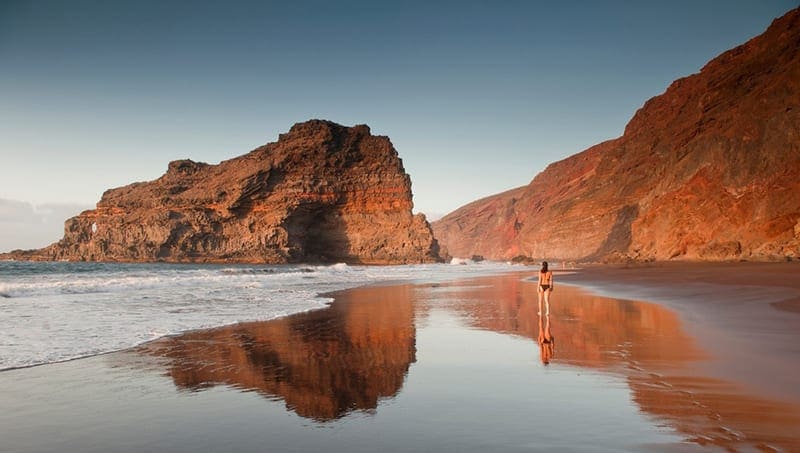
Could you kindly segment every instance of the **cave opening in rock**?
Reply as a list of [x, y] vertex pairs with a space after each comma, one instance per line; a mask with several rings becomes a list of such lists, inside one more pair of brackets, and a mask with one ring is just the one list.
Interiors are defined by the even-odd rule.
[[286, 222], [290, 252], [290, 260], [296, 262], [353, 262], [355, 258], [350, 255], [350, 244], [346, 231], [346, 226], [340, 212], [335, 208], [317, 203], [307, 203], [299, 206], [292, 212]]

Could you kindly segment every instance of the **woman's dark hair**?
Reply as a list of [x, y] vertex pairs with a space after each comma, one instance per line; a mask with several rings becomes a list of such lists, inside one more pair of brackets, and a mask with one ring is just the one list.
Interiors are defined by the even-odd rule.
[[540, 272], [544, 273], [547, 272], [548, 272], [548, 264], [545, 260], [543, 263], [542, 261], [542, 267]]

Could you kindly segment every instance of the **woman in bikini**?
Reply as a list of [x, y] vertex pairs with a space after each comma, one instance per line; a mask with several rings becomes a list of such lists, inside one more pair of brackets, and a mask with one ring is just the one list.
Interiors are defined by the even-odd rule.
[[538, 314], [541, 315], [542, 309], [542, 300], [544, 297], [546, 308], [546, 314], [548, 317], [550, 313], [549, 298], [550, 294], [553, 289], [553, 278], [552, 271], [548, 271], [548, 264], [545, 260], [542, 265], [539, 275], [537, 288], [538, 296]]

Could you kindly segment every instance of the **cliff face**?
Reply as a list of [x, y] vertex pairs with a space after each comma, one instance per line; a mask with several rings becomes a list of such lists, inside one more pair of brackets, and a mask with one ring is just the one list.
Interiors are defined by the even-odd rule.
[[794, 10], [774, 21], [765, 33], [709, 62], [699, 73], [676, 81], [661, 95], [648, 100], [629, 122], [622, 137], [604, 142], [546, 168], [529, 185], [468, 204], [432, 224], [437, 238], [450, 254], [458, 256], [482, 255], [488, 258], [507, 259], [517, 255], [545, 258], [604, 260], [625, 259], [649, 260], [682, 259], [720, 260], [733, 259], [782, 259], [800, 256], [800, 60], [800, 10]]
[[268, 144], [239, 157], [213, 165], [186, 160], [171, 162], [165, 175], [154, 181], [134, 184], [106, 191], [96, 207], [66, 221], [64, 239], [42, 250], [13, 254], [18, 258], [61, 260], [204, 262], [254, 262], [277, 263], [308, 261], [338, 261], [373, 264], [431, 262], [438, 258], [438, 247], [424, 215], [412, 215], [411, 181], [388, 137], [372, 136], [367, 126], [346, 127], [327, 121], [313, 120], [295, 125], [275, 143]]

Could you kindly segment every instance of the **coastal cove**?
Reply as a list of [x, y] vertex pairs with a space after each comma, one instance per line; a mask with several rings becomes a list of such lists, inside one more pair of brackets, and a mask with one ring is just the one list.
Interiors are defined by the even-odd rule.
[[676, 2], [72, 2], [17, 0], [0, 3], [1, 98], [0, 169], [0, 453], [479, 452], [800, 452], [800, 5], [797, 0]]
[[[672, 305], [659, 298], [658, 285], [610, 275], [621, 269], [586, 269], [570, 275], [557, 274], [551, 319], [537, 316], [534, 268], [502, 274], [435, 283], [376, 284], [332, 293], [333, 302], [324, 308], [267, 321], [246, 323], [170, 336], [122, 351], [71, 361], [0, 372], [3, 412], [0, 416], [0, 434], [6, 451], [265, 451], [307, 451], [313, 449], [357, 451], [514, 451], [551, 449], [593, 451], [690, 451], [697, 448], [797, 450], [800, 440], [794, 429], [800, 421], [800, 405], [773, 397], [731, 375], [726, 379], [708, 369], [724, 370], [728, 358], [719, 356], [696, 327], [710, 323], [703, 309], [689, 317], [686, 307], [716, 307], [692, 294], [675, 293]], [[641, 295], [649, 287], [657, 303], [608, 297], [612, 294], [626, 294], [613, 284], [637, 283]], [[546, 325], [554, 338], [551, 352], [537, 345], [538, 332]], [[790, 368], [799, 366], [792, 350], [770, 351]], [[764, 311], [752, 311], [752, 326], [779, 309], [765, 302]], [[797, 330], [780, 332], [785, 342], [797, 342]], [[664, 275], [670, 274], [663, 269], [635, 274]], [[735, 304], [737, 290], [725, 294]]]

